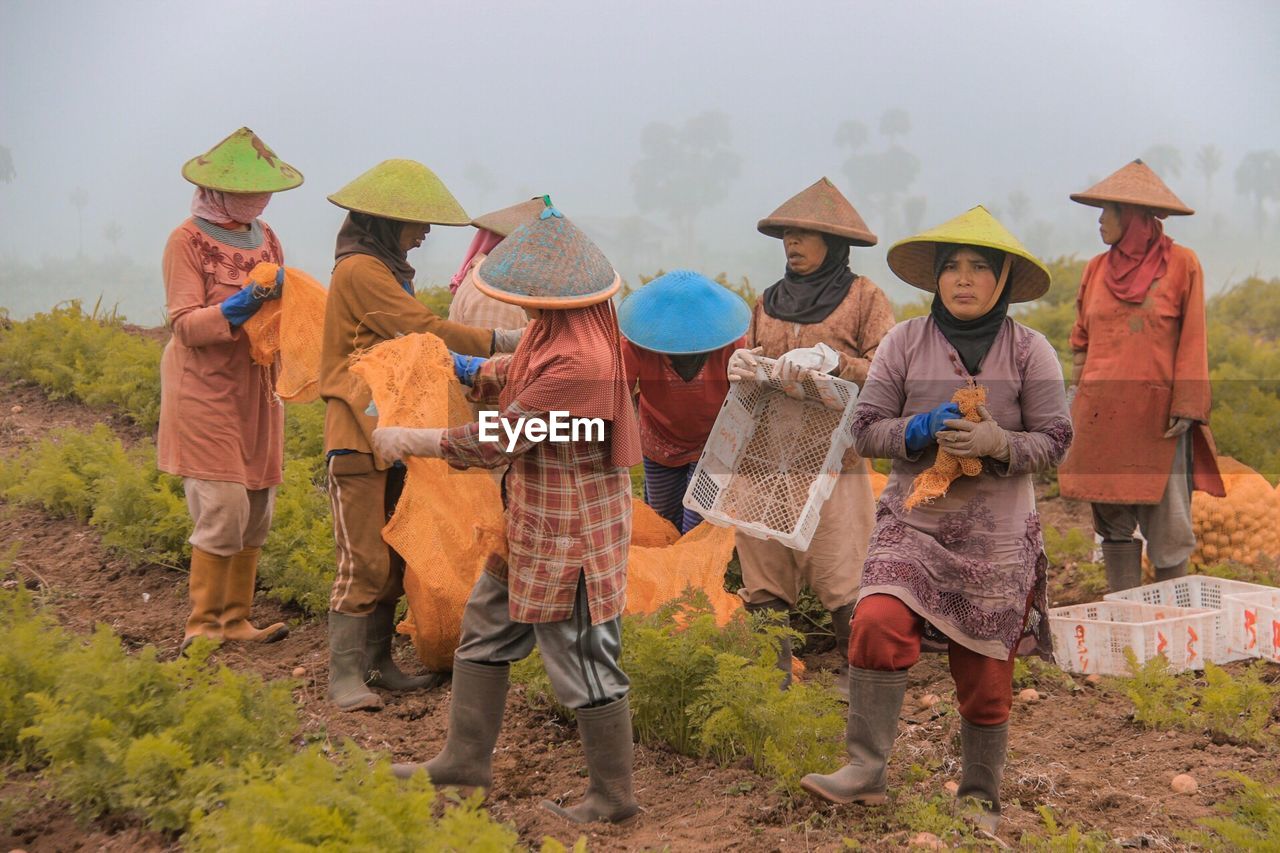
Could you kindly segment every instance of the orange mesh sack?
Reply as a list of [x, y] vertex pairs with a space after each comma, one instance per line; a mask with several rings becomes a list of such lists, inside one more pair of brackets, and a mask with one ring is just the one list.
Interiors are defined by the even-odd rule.
[[[411, 636], [420, 661], [433, 670], [449, 670], [459, 640], [463, 607], [490, 553], [506, 556], [503, 510], [497, 484], [485, 469], [455, 470], [440, 459], [410, 458], [405, 488], [393, 517], [383, 530], [383, 539], [407, 561], [404, 582], [410, 613], [398, 630]], [[471, 411], [444, 343], [434, 335], [420, 332], [385, 342], [352, 356], [351, 372], [368, 382], [382, 426], [449, 427], [470, 421]]]
[[[905, 510], [910, 510], [921, 504], [927, 504], [946, 494], [952, 482], [960, 476], [977, 476], [982, 470], [981, 459], [956, 457], [944, 449], [939, 448], [933, 466], [916, 476], [912, 485], [912, 491], [904, 502]], [[986, 404], [986, 389], [982, 386], [972, 385], [957, 389], [951, 401], [957, 404], [964, 419], [976, 423], [982, 420], [977, 408]]]
[[1192, 496], [1192, 520], [1197, 546], [1190, 559], [1193, 564], [1210, 566], [1229, 561], [1254, 567], [1267, 566], [1280, 557], [1280, 497], [1261, 474], [1230, 457], [1218, 456], [1217, 461], [1226, 492], [1225, 497], [1219, 498], [1197, 490]]
[[[280, 371], [275, 384], [275, 393], [283, 400], [296, 403], [306, 403], [317, 399], [322, 341], [327, 290], [313, 278], [301, 270], [285, 267], [285, 287], [280, 299], [266, 302], [243, 326], [250, 340], [252, 358], [258, 365], [272, 365], [279, 354]], [[249, 273], [249, 282], [263, 291], [269, 292], [275, 288], [278, 264], [260, 263]]]
[[679, 531], [671, 522], [661, 516], [643, 501], [632, 497], [632, 528], [630, 540], [631, 547], [660, 547], [673, 544], [682, 537]]
[[710, 599], [719, 625], [723, 626], [742, 605], [740, 597], [724, 591], [724, 576], [734, 548], [734, 528], [716, 526], [704, 521], [680, 538], [673, 544], [657, 547], [639, 546], [634, 534], [629, 552], [626, 614], [647, 614], [655, 612], [663, 605], [678, 598], [691, 586], [703, 590]]

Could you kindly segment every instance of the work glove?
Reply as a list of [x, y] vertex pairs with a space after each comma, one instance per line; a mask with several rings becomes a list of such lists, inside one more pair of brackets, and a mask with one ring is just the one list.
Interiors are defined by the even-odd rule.
[[1008, 433], [998, 425], [985, 406], [979, 406], [978, 411], [982, 421], [975, 423], [961, 418], [945, 420], [946, 429], [937, 435], [938, 445], [954, 456], [961, 458], [991, 457], [999, 461], [1007, 462], [1010, 457]]
[[451, 351], [455, 374], [459, 382], [470, 387], [481, 367], [486, 363], [487, 359], [479, 357], [458, 354]]
[[759, 364], [756, 357], [762, 353], [762, 347], [756, 347], [752, 349], [737, 349], [732, 353], [727, 366], [727, 377], [732, 383], [745, 379], [756, 379], [760, 377], [757, 372]]
[[943, 430], [946, 421], [962, 417], [958, 405], [952, 401], [936, 407], [932, 411], [915, 415], [909, 420], [905, 435], [906, 448], [912, 453], [919, 452], [935, 442], [937, 433]]
[[279, 267], [276, 276], [275, 286], [268, 290], [255, 283], [248, 284], [220, 304], [220, 308], [224, 317], [232, 327], [239, 327], [259, 310], [263, 302], [281, 297], [284, 279], [284, 267]]
[[775, 364], [774, 377], [783, 383], [783, 391], [793, 398], [804, 399], [803, 382], [806, 376], [810, 377], [812, 382], [817, 386], [839, 363], [839, 353], [824, 343], [820, 343], [812, 347], [797, 348], [784, 353]]
[[1196, 423], [1193, 419], [1181, 417], [1170, 417], [1168, 421], [1168, 428], [1164, 434], [1164, 438], [1175, 438], [1184, 434]]
[[525, 328], [503, 330], [497, 329], [493, 330], [492, 349], [494, 353], [510, 353], [515, 351], [525, 331]]
[[441, 440], [445, 430], [441, 428], [423, 428], [381, 427], [374, 430], [372, 436], [373, 447], [378, 456], [385, 460], [404, 460], [411, 456], [439, 458], [441, 454]]

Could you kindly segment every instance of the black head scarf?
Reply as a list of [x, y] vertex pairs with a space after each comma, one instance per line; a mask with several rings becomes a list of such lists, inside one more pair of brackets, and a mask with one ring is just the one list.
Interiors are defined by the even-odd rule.
[[405, 223], [368, 214], [349, 212], [337, 236], [335, 252], [335, 263], [350, 255], [362, 254], [371, 256], [383, 262], [399, 282], [412, 282], [415, 276], [415, 269], [407, 262], [407, 253], [400, 248], [400, 234]]
[[796, 275], [788, 265], [785, 276], [763, 292], [763, 308], [768, 315], [781, 320], [807, 324], [819, 323], [827, 318], [844, 299], [856, 277], [849, 267], [850, 247], [846, 239], [822, 233], [827, 249], [826, 257], [818, 270], [806, 275]]
[[[1013, 290], [1007, 279], [996, 302], [986, 314], [972, 320], [959, 320], [945, 306], [939, 292], [935, 292], [930, 311], [932, 319], [959, 354], [967, 370], [974, 375], [979, 374], [982, 362], [994, 341], [1007, 315]], [[1005, 260], [1006, 252], [985, 247], [954, 244], [938, 244], [935, 249], [934, 277], [937, 281], [946, 262], [960, 249], [971, 249], [987, 260], [998, 280]]]

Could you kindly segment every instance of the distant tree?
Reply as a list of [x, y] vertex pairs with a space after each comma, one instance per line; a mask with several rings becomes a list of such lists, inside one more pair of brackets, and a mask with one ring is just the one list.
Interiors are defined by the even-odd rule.
[[1010, 193], [1008, 199], [1010, 217], [1016, 226], [1020, 226], [1025, 220], [1030, 210], [1030, 199], [1025, 192], [1019, 189]]
[[117, 247], [119, 241], [123, 235], [123, 228], [119, 223], [113, 220], [104, 227], [103, 233], [107, 240], [111, 243], [114, 253]]
[[910, 233], [916, 233], [921, 229], [927, 203], [926, 197], [921, 195], [907, 197], [903, 202], [903, 214], [906, 231]]
[[881, 134], [893, 141], [899, 136], [907, 135], [911, 129], [911, 120], [908, 112], [900, 108], [894, 108], [884, 112], [881, 118], [880, 127]]
[[69, 194], [69, 201], [77, 209], [78, 227], [78, 255], [83, 256], [83, 211], [89, 200], [89, 195], [82, 187], [78, 187]]
[[1182, 166], [1182, 155], [1176, 147], [1166, 144], [1157, 144], [1151, 146], [1141, 155], [1141, 159], [1163, 178], [1180, 177]]
[[1212, 183], [1214, 175], [1219, 171], [1223, 163], [1222, 151], [1216, 146], [1211, 144], [1206, 144], [1196, 151], [1196, 167], [1204, 177], [1206, 186], [1206, 199], [1211, 198], [1212, 194]]
[[0, 146], [0, 182], [9, 183], [16, 177], [16, 170], [14, 164], [11, 150], [4, 146]]
[[1270, 150], [1259, 150], [1246, 153], [1234, 174], [1237, 193], [1250, 196], [1254, 199], [1254, 215], [1257, 234], [1261, 239], [1266, 219], [1265, 202], [1269, 200], [1280, 200], [1280, 153]]
[[856, 120], [846, 120], [837, 127], [834, 141], [839, 145], [846, 146], [855, 151], [864, 146], [869, 141], [869, 131], [865, 124]]

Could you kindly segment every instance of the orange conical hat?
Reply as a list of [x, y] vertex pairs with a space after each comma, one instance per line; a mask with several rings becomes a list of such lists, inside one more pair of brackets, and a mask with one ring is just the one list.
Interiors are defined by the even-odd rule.
[[845, 238], [851, 245], [872, 246], [878, 242], [876, 235], [871, 232], [858, 212], [828, 178], [824, 177], [785, 202], [766, 218], [759, 221], [757, 230], [769, 236], [781, 239], [783, 230], [789, 227], [806, 229]]
[[1158, 176], [1155, 172], [1140, 159], [1136, 159], [1084, 192], [1070, 195], [1073, 201], [1090, 206], [1101, 207], [1107, 203], [1127, 204], [1149, 208], [1158, 216], [1173, 215], [1192, 215], [1194, 210], [1186, 206]]

